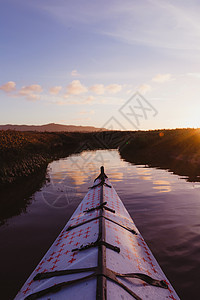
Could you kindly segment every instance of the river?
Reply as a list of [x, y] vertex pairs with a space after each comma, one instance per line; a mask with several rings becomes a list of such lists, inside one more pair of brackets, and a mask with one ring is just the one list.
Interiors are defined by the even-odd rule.
[[200, 275], [200, 183], [189, 182], [184, 178], [162, 169], [150, 168], [143, 165], [133, 165], [121, 159], [117, 150], [100, 150], [85, 152], [52, 162], [48, 167], [45, 183], [28, 198], [26, 207], [22, 209], [20, 214], [10, 217], [0, 228], [0, 247], [1, 267], [0, 278], [1, 292], [1, 299], [12, 299], [60, 232], [92, 184], [94, 178], [98, 175], [100, 166], [104, 165], [106, 173], [113, 184], [117, 192], [157, 260], [181, 299], [199, 299], [200, 291], [199, 279]]

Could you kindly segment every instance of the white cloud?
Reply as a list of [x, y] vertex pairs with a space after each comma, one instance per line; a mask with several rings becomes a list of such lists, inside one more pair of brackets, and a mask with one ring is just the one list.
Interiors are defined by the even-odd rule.
[[143, 84], [138, 87], [138, 91], [142, 93], [142, 94], [146, 94], [148, 92], [152, 90], [150, 89], [152, 89], [150, 85], [146, 84]]
[[95, 113], [95, 111], [93, 110], [87, 111], [89, 110], [83, 110], [79, 112], [78, 113], [76, 118], [74, 118], [72, 119], [80, 122], [85, 121], [89, 121], [93, 118], [92, 117]]
[[88, 110], [83, 110], [81, 111], [77, 114], [82, 115], [93, 115], [95, 113], [94, 110], [86, 111]]
[[57, 100], [56, 102], [53, 102], [53, 104], [56, 104], [60, 106], [63, 106], [67, 104], [65, 101], [61, 100]]
[[27, 100], [31, 101], [35, 101], [40, 100], [40, 95], [32, 94], [28, 94], [26, 97]]
[[[19, 97], [23, 96], [24, 97], [28, 100], [31, 101], [35, 101], [40, 99], [40, 95], [39, 95], [43, 90], [41, 86], [37, 84], [30, 85], [28, 86], [24, 86], [16, 92], [16, 83], [12, 81], [10, 81], [4, 84], [5, 85], [0, 86], [0, 90], [1, 90], [9, 94], [9, 96], [15, 97]], [[8, 93], [14, 92], [15, 90], [15, 93], [10, 94]]]
[[87, 97], [86, 98], [82, 96], [78, 97], [73, 97], [73, 95], [65, 95], [64, 94], [63, 99], [58, 99], [55, 103], [59, 105], [77, 105], [90, 104], [94, 102], [96, 98], [91, 95]]
[[79, 95], [83, 93], [85, 93], [89, 90], [78, 80], [75, 80], [71, 82], [67, 87], [67, 94], [64, 96], [69, 95]]
[[154, 78], [153, 76], [152, 81], [159, 83], [162, 83], [170, 80], [172, 76], [172, 75], [168, 73], [166, 74], [157, 74]]
[[105, 87], [103, 84], [96, 84], [92, 86], [91, 85], [90, 90], [93, 92], [99, 95], [103, 95], [105, 92], [106, 90], [109, 93], [113, 94], [117, 93], [122, 90], [122, 85], [116, 84], [111, 84]]
[[118, 84], [110, 84], [112, 85], [108, 85], [106, 88], [106, 89], [109, 93], [114, 94], [120, 92], [122, 90], [122, 86]]
[[133, 94], [133, 90], [131, 89], [130, 89], [126, 91], [127, 96], [128, 95]]
[[15, 96], [22, 96], [26, 98], [27, 100], [32, 101], [40, 100], [40, 96], [37, 94], [40, 94], [43, 90], [41, 86], [37, 84], [32, 84], [34, 85], [24, 86], [22, 87]]
[[80, 76], [80, 75], [77, 70], [72, 70], [71, 75], [72, 77], [76, 77]]
[[50, 94], [55, 95], [59, 94], [60, 90], [61, 92], [62, 87], [60, 86], [53, 86], [55, 87], [51, 87], [49, 90]]
[[69, 94], [65, 93], [63, 96], [63, 98], [67, 99], [71, 96]]
[[90, 90], [96, 94], [100, 95], [104, 94], [105, 90], [105, 88], [103, 84], [96, 84], [92, 86], [91, 85]]
[[199, 78], [200, 80], [200, 73], [188, 73], [187, 75], [192, 77]]
[[90, 96], [88, 96], [84, 101], [84, 103], [89, 104], [93, 102], [94, 102], [95, 98], [96, 97]]
[[32, 84], [34, 85], [24, 86], [19, 90], [18, 94], [22, 96], [26, 96], [34, 93], [41, 93], [43, 90], [41, 86], [37, 84]]
[[5, 91], [3, 92], [9, 93], [16, 90], [16, 83], [12, 81], [10, 81], [6, 83], [1, 86], [0, 85], [0, 90]]

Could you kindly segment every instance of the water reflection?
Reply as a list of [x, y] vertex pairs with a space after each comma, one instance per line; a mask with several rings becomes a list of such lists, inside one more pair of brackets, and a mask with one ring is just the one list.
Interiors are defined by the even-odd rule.
[[182, 177], [182, 176], [188, 181], [192, 182], [196, 182], [200, 181], [200, 175], [199, 166], [196, 162], [181, 160], [171, 157], [167, 160], [165, 156], [153, 155], [148, 155], [148, 153], [143, 153], [143, 151], [126, 151], [126, 149], [121, 149], [120, 154], [121, 158], [129, 162], [139, 165], [144, 164], [151, 167], [158, 168], [166, 169], [167, 170]]
[[124, 174], [121, 172], [112, 172], [112, 181], [115, 182], [119, 182], [123, 180]]
[[[23, 283], [64, 226], [98, 174], [100, 166], [104, 164], [106, 172], [140, 231], [169, 279], [182, 299], [198, 299], [200, 290], [197, 280], [200, 276], [200, 220], [200, 203], [199, 192], [200, 184], [188, 182], [184, 179], [165, 170], [148, 168], [144, 165], [134, 165], [121, 159], [117, 151], [100, 150], [81, 153], [77, 155], [73, 155], [65, 159], [61, 159], [50, 164], [46, 176], [48, 180], [43, 182], [43, 187], [38, 186], [31, 182], [27, 196], [19, 191], [28, 188], [28, 184], [18, 190], [13, 190], [9, 199], [16, 199], [10, 205], [16, 208], [14, 213], [7, 203], [7, 211], [12, 211], [8, 218], [16, 214], [21, 214], [9, 219], [6, 226], [0, 226], [0, 256], [5, 258], [2, 262], [0, 280], [2, 284], [1, 295], [2, 299], [11, 299]], [[33, 186], [37, 191], [32, 190]], [[9, 285], [13, 289], [8, 289]]]
[[166, 180], [155, 180], [154, 182], [153, 180], [154, 187], [153, 185], [153, 189], [157, 190], [158, 193], [162, 193], [171, 192], [172, 190], [170, 184], [170, 182]]
[[32, 176], [30, 176], [27, 178], [23, 178], [23, 180], [19, 181], [14, 184], [12, 184], [0, 189], [0, 225], [2, 225], [6, 223], [7, 219], [25, 212], [28, 206], [32, 201], [32, 195], [43, 186], [47, 179], [46, 176], [46, 169], [44, 168]]
[[136, 171], [139, 176], [140, 179], [143, 180], [151, 181], [152, 180], [151, 171], [150, 169], [145, 168], [145, 166], [141, 167], [143, 166], [139, 167], [138, 167]]

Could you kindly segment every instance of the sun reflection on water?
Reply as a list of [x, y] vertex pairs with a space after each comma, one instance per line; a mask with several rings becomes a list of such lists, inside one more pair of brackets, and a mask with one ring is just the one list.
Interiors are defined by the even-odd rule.
[[165, 180], [154, 180], [153, 183], [154, 187], [153, 185], [153, 189], [157, 190], [157, 193], [165, 193], [170, 192], [172, 191], [171, 186], [169, 181]]

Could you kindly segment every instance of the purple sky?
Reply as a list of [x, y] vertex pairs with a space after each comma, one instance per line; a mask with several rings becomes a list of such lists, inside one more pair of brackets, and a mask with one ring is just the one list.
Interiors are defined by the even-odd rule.
[[[53, 122], [57, 123], [81, 125], [104, 126], [110, 119], [118, 121], [111, 126], [128, 129], [135, 129], [133, 123], [122, 115], [120, 110], [135, 92], [139, 91], [144, 97], [149, 105], [157, 111], [155, 115], [149, 110], [146, 116], [141, 114], [137, 128], [142, 129], [187, 127], [200, 127], [199, 115], [200, 109], [200, 1], [189, 1], [148, 0], [142, 1], [125, 0], [121, 1], [41, 0], [1, 0], [0, 19], [0, 109], [0, 124], [41, 124]], [[136, 114], [140, 114], [138, 108], [138, 100], [132, 101], [132, 108]]]

